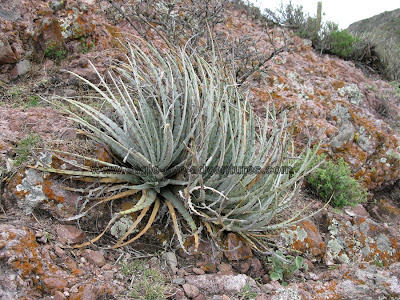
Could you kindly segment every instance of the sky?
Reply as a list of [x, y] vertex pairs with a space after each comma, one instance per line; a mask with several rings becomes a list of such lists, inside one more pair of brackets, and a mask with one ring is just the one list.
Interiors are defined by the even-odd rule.
[[[332, 21], [339, 25], [339, 29], [346, 29], [350, 24], [360, 20], [368, 18], [386, 11], [391, 11], [400, 8], [400, 0], [377, 0], [373, 1], [359, 0], [319, 0], [322, 1], [322, 12], [325, 13], [323, 20], [328, 21]], [[292, 0], [292, 4], [296, 5], [302, 5], [305, 11], [309, 13], [312, 16], [316, 15], [318, 0], [302, 0]], [[251, 0], [256, 6], [260, 7], [262, 11], [267, 7], [273, 10], [279, 6], [282, 0]], [[290, 1], [288, 0], [283, 0], [284, 5]]]

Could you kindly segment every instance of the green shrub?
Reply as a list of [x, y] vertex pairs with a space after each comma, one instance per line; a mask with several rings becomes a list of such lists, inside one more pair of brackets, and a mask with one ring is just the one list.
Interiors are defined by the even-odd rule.
[[359, 41], [359, 39], [355, 37], [346, 30], [342, 30], [340, 31], [336, 30], [331, 32], [328, 37], [327, 46], [327, 51], [340, 57], [346, 59], [351, 58], [354, 51], [354, 47], [355, 43]]
[[[367, 195], [366, 190], [362, 188], [358, 182], [351, 176], [351, 171], [349, 165], [341, 157], [340, 160], [336, 163], [329, 161], [322, 164], [307, 176], [307, 181], [310, 186], [323, 200], [328, 201], [331, 197], [331, 204], [336, 207], [342, 207], [348, 205], [354, 205], [365, 201]], [[323, 156], [313, 162], [315, 165], [323, 160]]]

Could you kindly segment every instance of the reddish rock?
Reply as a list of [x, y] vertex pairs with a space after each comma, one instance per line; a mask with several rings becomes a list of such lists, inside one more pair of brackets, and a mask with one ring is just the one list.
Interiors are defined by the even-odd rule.
[[193, 273], [199, 275], [204, 275], [205, 273], [205, 271], [204, 270], [200, 268], [194, 267], [192, 270]]
[[56, 229], [58, 236], [59, 240], [63, 243], [72, 244], [79, 243], [83, 242], [86, 238], [86, 234], [76, 227], [71, 225], [58, 225]]
[[59, 291], [56, 291], [54, 294], [54, 300], [65, 300], [67, 299], [63, 293]]
[[262, 282], [265, 284], [267, 284], [271, 282], [271, 280], [268, 274], [264, 274], [262, 278]]
[[58, 246], [57, 245], [54, 249], [56, 254], [58, 255], [56, 256], [63, 257], [65, 254], [65, 250], [64, 250]]
[[252, 277], [253, 278], [263, 278], [261, 277], [265, 274], [263, 266], [258, 258], [252, 258], [251, 260], [251, 264], [248, 273], [248, 275]]
[[49, 277], [47, 279], [46, 277], [43, 281], [46, 287], [51, 290], [61, 290], [67, 286], [67, 281], [61, 278]]
[[99, 267], [101, 267], [105, 265], [106, 261], [104, 255], [99, 252], [88, 249], [88, 250], [85, 251], [85, 256], [89, 262]]
[[200, 292], [199, 293], [199, 289], [195, 286], [190, 284], [183, 284], [183, 286], [182, 286], [187, 297], [191, 299], [192, 299], [198, 296]]
[[13, 63], [17, 62], [17, 59], [7, 39], [4, 34], [0, 34], [0, 65], [3, 64], [8, 63]]
[[232, 264], [235, 270], [240, 274], [247, 274], [248, 270], [249, 271], [251, 264], [250, 260], [245, 260], [247, 261], [233, 262]]
[[185, 292], [181, 290], [177, 290], [179, 291], [176, 291], [175, 295], [175, 299], [178, 300], [184, 300], [189, 299], [185, 296]]
[[233, 273], [232, 266], [229, 264], [221, 263], [223, 264], [218, 265], [218, 269], [221, 273], [223, 275], [232, 275]]
[[396, 206], [388, 200], [382, 199], [372, 206], [371, 211], [373, 215], [373, 217], [381, 222], [391, 223], [395, 223], [400, 224], [400, 208]]
[[182, 278], [186, 275], [186, 271], [183, 269], [178, 269], [176, 273], [178, 277], [181, 277]]
[[366, 209], [360, 204], [358, 204], [353, 207], [346, 208], [345, 211], [348, 215], [352, 216], [365, 217], [370, 217], [370, 215]]
[[196, 263], [197, 267], [199, 267], [206, 273], [215, 273], [217, 272], [217, 268], [215, 262], [212, 262], [206, 261], [204, 262], [200, 262]]
[[225, 249], [224, 254], [228, 259], [230, 261], [244, 260], [248, 259], [252, 257], [252, 252], [250, 247], [247, 243], [246, 240], [239, 236], [238, 234], [234, 233], [229, 233], [226, 238], [224, 243], [225, 245]]
[[104, 279], [109, 281], [113, 280], [114, 276], [114, 271], [110, 270], [106, 271], [104, 273]]

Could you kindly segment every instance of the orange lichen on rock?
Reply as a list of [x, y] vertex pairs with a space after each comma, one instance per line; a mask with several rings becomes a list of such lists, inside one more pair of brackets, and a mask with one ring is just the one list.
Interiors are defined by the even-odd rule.
[[53, 181], [53, 180], [46, 179], [43, 181], [42, 188], [43, 192], [49, 199], [50, 200], [54, 200], [59, 203], [63, 203], [65, 199], [64, 195], [60, 194], [60, 190], [54, 186]]
[[294, 250], [299, 251], [303, 254], [310, 258], [320, 260], [323, 256], [326, 250], [326, 245], [323, 240], [316, 225], [310, 220], [304, 220], [296, 225], [284, 230], [281, 235], [285, 241], [286, 246], [288, 246]]

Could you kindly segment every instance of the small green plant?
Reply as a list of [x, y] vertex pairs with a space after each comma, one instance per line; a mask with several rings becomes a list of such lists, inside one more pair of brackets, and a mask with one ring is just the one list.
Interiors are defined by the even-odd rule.
[[85, 37], [82, 37], [78, 40], [80, 40], [80, 44], [78, 49], [81, 53], [85, 54], [91, 51], [94, 47], [94, 43], [90, 42], [87, 42], [85, 39]]
[[31, 152], [31, 149], [37, 146], [40, 142], [40, 138], [38, 134], [34, 134], [32, 135], [28, 135], [18, 143], [18, 144], [15, 151], [16, 153], [15, 166], [19, 166], [27, 161], [30, 156]]
[[[341, 157], [340, 160], [336, 163], [329, 161], [322, 164], [307, 176], [306, 179], [311, 188], [324, 200], [327, 201], [331, 198], [331, 204], [336, 207], [342, 207], [348, 205], [355, 205], [366, 200], [367, 193], [365, 189], [361, 187], [357, 180], [351, 177], [351, 171], [349, 165]], [[323, 156], [319, 158], [323, 160]]]
[[61, 42], [53, 41], [50, 41], [46, 42], [46, 48], [44, 52], [46, 58], [47, 57], [56, 60], [60, 60], [64, 59], [67, 55], [67, 52], [63, 46]]
[[373, 263], [374, 265], [381, 268], [382, 267], [384, 267], [384, 265], [382, 261], [383, 260], [377, 260], [379, 259], [373, 261]]
[[29, 96], [27, 100], [28, 100], [28, 103], [25, 104], [25, 108], [35, 107], [38, 106], [39, 102], [40, 102], [40, 98], [37, 96]]
[[243, 287], [240, 293], [240, 299], [246, 299], [250, 300], [251, 299], [255, 299], [257, 296], [257, 292], [254, 291], [248, 282], [246, 282], [246, 283]]
[[306, 272], [308, 269], [308, 265], [303, 262], [303, 258], [299, 256], [295, 257], [288, 255], [285, 256], [281, 251], [277, 250], [274, 255], [268, 258], [271, 268], [269, 275], [271, 280], [280, 280], [285, 287], [288, 284], [284, 280], [292, 276], [293, 276], [294, 272], [303, 268]]
[[165, 295], [168, 291], [168, 286], [165, 278], [163, 274], [157, 269], [153, 268], [149, 268], [144, 260], [133, 260], [132, 262], [128, 263], [122, 265], [122, 273], [126, 276], [131, 278], [131, 283], [129, 291], [130, 296], [134, 299], [153, 300], [166, 299]]

